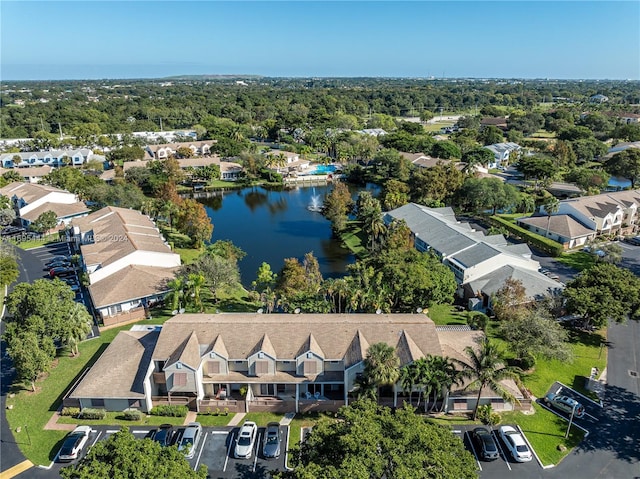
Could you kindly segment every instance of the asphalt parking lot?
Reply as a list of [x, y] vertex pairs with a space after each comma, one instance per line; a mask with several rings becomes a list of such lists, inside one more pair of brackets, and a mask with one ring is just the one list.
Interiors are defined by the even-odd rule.
[[[193, 457], [188, 460], [194, 470], [198, 469], [201, 465], [206, 465], [208, 469], [208, 477], [212, 479], [261, 479], [270, 477], [269, 471], [285, 469], [285, 462], [287, 445], [288, 427], [281, 425], [281, 456], [276, 459], [265, 459], [261, 452], [265, 428], [263, 427], [258, 428], [258, 434], [254, 447], [252, 457], [248, 459], [237, 459], [233, 457], [233, 450], [239, 427], [204, 427], [202, 435]], [[97, 426], [93, 431], [83, 455], [88, 451], [89, 446], [106, 439], [120, 429], [115, 427]], [[143, 440], [154, 427], [134, 427], [129, 428], [136, 438]], [[62, 464], [55, 462], [50, 471], [57, 476], [58, 472], [62, 467], [76, 463], [75, 462]], [[178, 435], [183, 431], [184, 427], [177, 427]]]
[[568, 422], [570, 421], [585, 432], [589, 432], [597, 427], [599, 422], [602, 418], [603, 414], [603, 409], [600, 404], [588, 398], [569, 387], [560, 383], [554, 382], [547, 392], [547, 394], [552, 393], [565, 396], [575, 400], [584, 406], [585, 410], [585, 414], [582, 418], [572, 417], [567, 413], [551, 407], [545, 402], [543, 398], [539, 398], [537, 402], [540, 406], [554, 414], [564, 419]]
[[[475, 457], [480, 477], [489, 479], [505, 477], [512, 477], [516, 478], [527, 477], [535, 477], [543, 470], [535, 455], [532, 461], [522, 463], [515, 461], [499, 436], [498, 431], [498, 427], [486, 427], [491, 430], [499, 450], [500, 458], [492, 461], [485, 461], [480, 458], [480, 452], [473, 443], [471, 439], [471, 431], [479, 425], [460, 425], [455, 428], [454, 432], [463, 442], [465, 446]], [[522, 435], [532, 451], [533, 449], [523, 432]], [[519, 426], [511, 425], [517, 429]]]

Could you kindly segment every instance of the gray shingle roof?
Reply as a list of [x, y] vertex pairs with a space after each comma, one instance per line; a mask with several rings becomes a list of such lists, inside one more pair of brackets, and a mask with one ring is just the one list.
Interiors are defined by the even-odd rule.
[[475, 293], [479, 291], [489, 296], [495, 294], [504, 284], [506, 280], [510, 278], [521, 281], [526, 293], [527, 297], [534, 299], [540, 299], [549, 294], [561, 291], [563, 288], [562, 284], [557, 282], [538, 272], [508, 265], [500, 268], [486, 275], [469, 282], [468, 287]]
[[501, 252], [495, 248], [485, 243], [478, 243], [450, 257], [468, 269], [501, 254]]

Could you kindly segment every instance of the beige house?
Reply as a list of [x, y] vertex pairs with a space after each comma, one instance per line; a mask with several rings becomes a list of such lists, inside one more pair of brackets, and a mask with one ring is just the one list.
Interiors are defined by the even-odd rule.
[[74, 219], [89, 214], [89, 208], [74, 194], [67, 191], [50, 186], [33, 183], [13, 182], [0, 189], [0, 194], [7, 197], [12, 201], [17, 217], [21, 220], [22, 226], [26, 228], [44, 212], [52, 211], [57, 215], [58, 224], [68, 224]]
[[542, 205], [538, 212], [530, 217], [517, 218], [517, 224], [524, 228], [547, 237], [562, 244], [566, 250], [585, 245], [587, 241], [601, 235], [616, 235], [630, 234], [638, 230], [638, 208], [640, 204], [640, 190], [626, 190], [616, 192], [609, 192], [597, 195], [566, 199], [559, 202], [558, 210], [549, 219]]
[[145, 317], [149, 307], [163, 298], [168, 291], [167, 282], [173, 279], [175, 273], [181, 264], [179, 255], [172, 252], [152, 220], [136, 210], [113, 207], [106, 207], [83, 218], [73, 221], [71, 230], [72, 238], [81, 252], [83, 267], [89, 279], [89, 294], [94, 307], [105, 324], [112, 324], [126, 320]]
[[[421, 314], [267, 314], [222, 313], [218, 314], [180, 314], [163, 323], [158, 335], [155, 330], [121, 332], [66, 400], [77, 401], [83, 407], [104, 407], [110, 410], [121, 410], [125, 407], [138, 407], [144, 410], [159, 404], [184, 404], [195, 410], [227, 408], [232, 412], [263, 411], [286, 412], [302, 412], [314, 410], [334, 410], [352, 401], [356, 380], [364, 369], [364, 360], [370, 345], [384, 342], [394, 347], [402, 366], [430, 354], [464, 358], [464, 347], [474, 345], [481, 333], [462, 328], [453, 331], [446, 327], [440, 332], [429, 318]], [[476, 394], [455, 391], [447, 401], [447, 408], [460, 411], [473, 409]], [[500, 404], [501, 410], [512, 407], [488, 390], [481, 399], [482, 403]], [[386, 402], [398, 406], [402, 401], [400, 387], [395, 387]], [[510, 383], [516, 397], [523, 397], [514, 385]], [[156, 342], [150, 354], [150, 341]]]

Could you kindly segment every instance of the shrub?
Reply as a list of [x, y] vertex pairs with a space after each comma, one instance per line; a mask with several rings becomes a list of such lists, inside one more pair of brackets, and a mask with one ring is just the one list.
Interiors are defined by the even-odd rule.
[[529, 231], [504, 218], [497, 216], [490, 217], [490, 221], [495, 226], [506, 228], [510, 233], [545, 252], [546, 252], [553, 256], [560, 256], [564, 251], [564, 246], [552, 240]]
[[103, 409], [99, 409], [85, 408], [79, 413], [78, 417], [79, 419], [92, 420], [103, 420], [106, 416], [106, 411]]
[[467, 323], [470, 328], [476, 330], [482, 330], [484, 331], [488, 323], [489, 319], [487, 315], [483, 313], [479, 312], [467, 312]]
[[477, 417], [482, 423], [486, 425], [493, 426], [499, 424], [501, 420], [501, 418], [499, 414], [493, 411], [492, 406], [489, 404], [485, 405], [482, 405], [478, 407]]
[[78, 407], [64, 407], [61, 411], [60, 415], [63, 416], [77, 417], [80, 413], [80, 408]]
[[142, 420], [144, 414], [140, 411], [135, 409], [128, 409], [130, 410], [125, 410], [123, 416], [125, 420], [132, 421], [138, 421]]
[[159, 406], [156, 406], [151, 409], [150, 414], [155, 416], [178, 417], [186, 417], [188, 410], [188, 406], [178, 405], [163, 405]]

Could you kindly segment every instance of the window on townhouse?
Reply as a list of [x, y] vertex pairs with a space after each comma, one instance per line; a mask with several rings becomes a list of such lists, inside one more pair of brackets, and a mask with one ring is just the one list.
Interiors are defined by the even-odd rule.
[[91, 403], [92, 407], [104, 407], [105, 405], [104, 399], [99, 399], [93, 398], [95, 399], [91, 399]]
[[174, 373], [173, 376], [173, 386], [186, 386], [187, 384], [187, 373]]
[[118, 314], [122, 312], [122, 306], [120, 305], [113, 305], [115, 306], [111, 306], [108, 308], [109, 316], [113, 316]]

